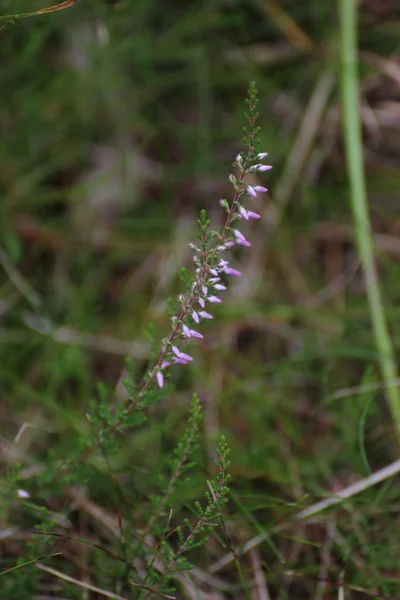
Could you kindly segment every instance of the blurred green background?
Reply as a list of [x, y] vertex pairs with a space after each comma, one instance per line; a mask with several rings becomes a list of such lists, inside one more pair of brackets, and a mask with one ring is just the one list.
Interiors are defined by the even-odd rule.
[[[356, 481], [397, 458], [398, 448], [380, 377], [364, 282], [355, 245], [341, 121], [338, 3], [319, 0], [204, 0], [181, 2], [83, 0], [73, 8], [8, 25], [0, 31], [0, 399], [3, 485], [16, 459], [21, 463], [28, 490], [55, 511], [81, 511], [73, 527], [90, 517], [69, 495], [55, 499], [35, 489], [35, 473], [50, 452], [59, 460], [67, 460], [87, 426], [86, 416], [100, 380], [109, 388], [113, 406], [126, 401], [124, 356], [131, 356], [139, 374], [145, 371], [150, 351], [145, 331], [153, 322], [160, 338], [168, 331], [165, 301], [180, 292], [179, 269], [192, 263], [188, 242], [195, 240], [198, 211], [205, 207], [216, 229], [224, 217], [217, 200], [232, 197], [228, 176], [242, 143], [247, 82], [256, 80], [260, 96], [261, 148], [275, 170], [253, 180], [271, 191], [248, 205], [264, 217], [244, 230], [254, 245], [233, 259], [245, 276], [231, 284], [224, 303], [202, 329], [205, 338], [191, 349], [195, 363], [172, 374], [178, 389], [150, 411], [148, 426], [126, 436], [118, 472], [128, 470], [129, 494], [141, 503], [156, 489], [156, 472], [184, 427], [192, 391], [198, 392], [204, 411], [204, 435], [198, 459], [198, 471], [177, 502], [177, 514], [201, 495], [212, 470], [218, 434], [225, 433], [231, 447], [233, 494], [228, 510], [231, 543], [239, 545], [305, 506]], [[400, 597], [398, 511], [400, 491], [392, 481], [370, 490], [314, 523], [292, 525], [242, 558], [252, 599], [269, 600], [260, 590], [269, 588], [270, 599], [337, 598], [339, 577], [346, 583], [346, 598], [365, 598], [358, 585], [375, 598]], [[397, 0], [365, 0], [359, 4], [360, 100], [369, 204], [381, 286], [395, 351], [399, 351], [400, 247], [400, 9]], [[98, 489], [89, 487], [86, 497], [114, 515], [118, 511], [108, 479], [98, 481]], [[13, 502], [4, 500], [1, 528], [16, 527], [24, 543], [35, 518], [15, 522]], [[1, 0], [1, 15], [44, 8], [45, 1]], [[6, 567], [17, 557], [32, 558], [24, 545], [5, 540], [0, 558]], [[33, 592], [9, 590], [4, 598], [54, 597], [42, 589], [43, 579], [36, 578]], [[215, 543], [200, 559], [204, 568], [230, 550]], [[243, 590], [220, 586], [213, 597], [203, 592], [202, 598], [245, 598]], [[79, 577], [75, 554], [82, 550], [70, 545], [72, 567], [58, 561], [58, 568]], [[70, 587], [68, 598], [97, 598]], [[262, 570], [266, 579], [259, 590], [256, 575]], [[238, 577], [226, 570], [226, 582]]]

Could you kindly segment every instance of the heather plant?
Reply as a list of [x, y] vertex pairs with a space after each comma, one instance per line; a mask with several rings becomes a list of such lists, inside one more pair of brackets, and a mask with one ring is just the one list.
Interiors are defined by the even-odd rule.
[[[112, 460], [122, 449], [126, 433], [145, 427], [149, 409], [173, 391], [174, 369], [186, 368], [195, 358], [186, 351], [185, 342], [201, 340], [204, 336], [199, 330], [203, 321], [213, 319], [212, 306], [221, 303], [229, 277], [240, 277], [241, 273], [226, 257], [231, 250], [252, 246], [239, 228], [242, 222], [261, 217], [249, 208], [250, 199], [268, 191], [264, 186], [247, 183], [246, 175], [268, 171], [273, 167], [262, 163], [268, 153], [259, 151], [258, 102], [256, 85], [252, 82], [248, 93], [244, 143], [247, 149], [237, 155], [234, 163], [237, 173], [228, 176], [233, 189], [233, 200], [221, 199], [219, 203], [226, 216], [222, 230], [212, 230], [205, 209], [200, 212], [197, 241], [189, 245], [193, 253], [194, 272], [181, 271], [186, 292], [179, 295], [177, 306], [173, 300], [168, 301], [171, 330], [169, 335], [157, 343], [154, 331], [149, 327], [154, 356], [152, 364], [140, 381], [137, 377], [132, 360], [128, 358], [126, 365], [129, 377], [123, 382], [130, 398], [122, 407], [112, 409], [112, 398], [103, 384], [97, 386], [98, 401], [93, 403], [88, 419], [89, 429], [84, 435], [83, 446], [72, 461], [60, 461], [49, 453], [46, 470], [36, 477], [36, 491], [44, 500], [65, 492], [65, 486], [85, 486], [91, 491], [96, 477], [96, 453], [116, 485], [120, 535], [117, 549], [69, 537], [63, 531], [62, 520], [52, 517], [44, 505], [41, 509], [46, 518], [38, 519], [28, 491], [19, 488], [18, 470], [14, 473], [10, 490], [26, 500], [27, 512], [31, 512], [33, 539], [24, 547], [27, 554], [37, 553], [42, 555], [31, 560], [38, 561], [55, 555], [49, 552], [43, 556], [42, 539], [46, 538], [46, 549], [59, 538], [90, 546], [95, 553], [100, 588], [109, 588], [111, 578], [118, 581], [119, 594], [131, 589], [132, 597], [147, 598], [153, 595], [173, 597], [180, 575], [192, 569], [191, 553], [207, 543], [210, 533], [219, 525], [229, 494], [229, 450], [226, 438], [222, 434], [217, 448], [216, 475], [208, 484], [205, 503], [194, 500], [192, 517], [180, 520], [174, 509], [181, 487], [190, 486], [189, 474], [196, 466], [195, 454], [201, 429], [201, 406], [197, 395], [193, 396], [187, 427], [168, 462], [167, 469], [160, 472], [158, 478], [159, 493], [149, 495], [145, 501], [132, 508], [118, 479], [122, 475], [114, 471]], [[20, 567], [31, 565], [29, 561], [10, 569], [6, 585], [8, 598], [19, 598], [21, 587]], [[34, 589], [34, 579], [23, 583]], [[66, 581], [74, 582], [64, 574]]]
[[[256, 85], [251, 83], [246, 101], [247, 107], [246, 117], [248, 124], [244, 129], [245, 133], [244, 142], [248, 150], [237, 155], [234, 164], [239, 173], [238, 177], [231, 173], [229, 180], [233, 188], [233, 201], [222, 199], [218, 202], [226, 213], [226, 220], [221, 231], [211, 230], [206, 211], [202, 210], [198, 222], [199, 230], [197, 242], [189, 245], [193, 252], [194, 276], [183, 268], [182, 278], [187, 288], [187, 293], [178, 295], [178, 311], [174, 312], [174, 303], [169, 301], [171, 329], [170, 335], [161, 341], [159, 353], [153, 339], [156, 359], [141, 383], [137, 384], [133, 367], [126, 363], [131, 377], [123, 382], [130, 397], [129, 401], [116, 413], [110, 412], [108, 400], [103, 395], [99, 415], [107, 423], [107, 427], [99, 432], [95, 431], [96, 438], [80, 456], [80, 462], [85, 463], [95, 450], [104, 443], [106, 436], [110, 441], [106, 451], [110, 451], [114, 432], [137, 425], [142, 425], [145, 418], [143, 411], [145, 407], [158, 402], [162, 396], [160, 392], [164, 387], [164, 383], [174, 366], [187, 366], [194, 358], [182, 350], [182, 343], [189, 339], [203, 339], [203, 334], [193, 327], [199, 327], [201, 321], [214, 319], [209, 307], [222, 302], [221, 295], [227, 288], [224, 284], [223, 277], [241, 277], [241, 272], [230, 265], [230, 261], [225, 258], [226, 252], [236, 247], [248, 247], [252, 245], [237, 227], [242, 220], [259, 219], [260, 215], [246, 208], [247, 200], [267, 191], [262, 185], [251, 185], [245, 181], [245, 177], [251, 173], [268, 171], [273, 167], [257, 161], [264, 160], [268, 153], [258, 151], [260, 129], [256, 123], [258, 115], [257, 108], [258, 101]], [[156, 390], [154, 384], [160, 389]]]

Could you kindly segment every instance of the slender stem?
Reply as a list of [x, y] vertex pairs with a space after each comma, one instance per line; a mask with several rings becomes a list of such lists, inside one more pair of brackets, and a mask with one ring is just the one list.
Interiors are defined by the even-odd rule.
[[22, 19], [60, 11], [71, 7], [75, 5], [79, 0], [66, 0], [62, 2], [47, 8], [37, 10], [33, 12], [29, 12], [9, 15], [0, 16], [0, 22], [14, 21], [18, 19]]
[[380, 367], [386, 390], [388, 402], [398, 441], [400, 444], [400, 397], [398, 387], [393, 387], [389, 384], [397, 377], [397, 372], [394, 351], [387, 324], [374, 258], [373, 239], [368, 207], [362, 149], [362, 134], [361, 129], [357, 53], [357, 0], [339, 0], [341, 68], [341, 88], [343, 111], [342, 123], [346, 150], [348, 175], [350, 183], [351, 203], [355, 226], [355, 235], [362, 266], [364, 270], [370, 314]]
[[[126, 415], [129, 415], [138, 408], [145, 394], [151, 385], [156, 376], [157, 370], [163, 363], [181, 329], [182, 324], [189, 315], [201, 291], [203, 285], [207, 283], [210, 268], [209, 259], [209, 250], [203, 254], [203, 266], [201, 275], [193, 289], [188, 299], [182, 306], [179, 316], [176, 320], [171, 332], [159, 355], [155, 364], [148, 374], [137, 394], [134, 399], [130, 398], [126, 403]], [[238, 204], [241, 197], [245, 192], [245, 187], [244, 178], [251, 163], [251, 158], [254, 148], [250, 147], [246, 157], [245, 156], [244, 164], [226, 221], [224, 225], [218, 241], [218, 246], [225, 242], [234, 217], [238, 209]], [[78, 464], [84, 464], [100, 446], [99, 441], [96, 441], [88, 448], [83, 452], [77, 460]], [[119, 419], [111, 426], [111, 430], [116, 431], [123, 421]], [[74, 467], [68, 467], [64, 470], [60, 471], [60, 473], [66, 474], [72, 471]]]

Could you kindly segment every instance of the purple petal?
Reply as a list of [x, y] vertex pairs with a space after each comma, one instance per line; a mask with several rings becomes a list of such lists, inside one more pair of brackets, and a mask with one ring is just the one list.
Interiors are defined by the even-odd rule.
[[191, 333], [189, 327], [185, 325], [183, 325], [182, 328], [182, 332], [185, 337], [189, 338], [191, 337]]
[[234, 228], [233, 232], [237, 240], [245, 240], [245, 238], [243, 234], [238, 230], [235, 230]]
[[215, 276], [218, 276], [218, 272], [214, 269], [210, 269], [210, 273]]
[[187, 362], [189, 362], [193, 361], [193, 359], [190, 355], [184, 354], [186, 353], [181, 352], [179, 358], [179, 359], [183, 360]]
[[170, 366], [170, 362], [166, 361], [162, 363], [160, 368], [163, 369], [164, 369]]
[[243, 234], [239, 231], [237, 230], [233, 230], [233, 232], [235, 236], [237, 239], [237, 243], [240, 245], [249, 247], [250, 245], [251, 247], [251, 243], [247, 241]]
[[158, 371], [156, 375], [157, 381], [160, 388], [163, 388], [164, 382], [164, 377], [162, 372], [160, 371]]
[[[200, 306], [203, 308], [205, 307], [205, 302], [203, 298], [199, 298], [198, 301]], [[195, 318], [194, 320], [197, 322]]]
[[189, 364], [187, 363], [189, 362], [181, 358], [177, 358], [177, 356], [174, 360], [175, 365], [176, 364], [185, 365]]
[[258, 193], [259, 192], [267, 192], [268, 190], [268, 189], [262, 186], [254, 186], [254, 190]]
[[249, 218], [253, 218], [258, 219], [262, 217], [257, 213], [250, 211], [246, 211]]
[[225, 286], [221, 284], [215, 284], [214, 287], [215, 290], [220, 291], [225, 291], [227, 289], [226, 286]]
[[258, 153], [257, 155], [257, 159], [259, 160], [263, 160], [267, 155], [268, 157], [268, 153], [266, 152], [261, 152], [263, 153]]
[[200, 311], [199, 314], [201, 318], [208, 319], [213, 319], [213, 316], [208, 313], [209, 312], [204, 311]]
[[176, 357], [180, 358], [181, 356], [181, 354], [179, 350], [176, 346], [172, 346], [172, 350], [173, 352], [176, 356]]
[[244, 207], [240, 206], [239, 211], [239, 212], [245, 220], [248, 220], [249, 218], [248, 212]]
[[257, 196], [257, 192], [255, 188], [253, 186], [249, 185], [247, 185], [247, 191], [248, 195], [255, 197]]
[[232, 268], [228, 268], [230, 267], [226, 268], [224, 272], [228, 275], [234, 276], [238, 276], [238, 277], [242, 275], [242, 273]]
[[222, 301], [222, 300], [215, 296], [210, 296], [209, 298], [208, 296], [208, 301], [212, 303], [221, 303]]
[[[192, 315], [191, 315], [193, 319], [196, 323], [199, 323], [199, 317], [196, 311], [192, 311]], [[200, 304], [200, 300], [199, 298], [199, 302]]]
[[26, 499], [30, 497], [30, 495], [28, 491], [22, 489], [18, 489], [17, 493], [18, 497], [22, 499]]
[[191, 337], [197, 338], [199, 339], [203, 339], [204, 337], [203, 335], [195, 330], [190, 330]]
[[264, 172], [265, 171], [271, 170], [273, 167], [270, 165], [257, 164], [250, 167], [250, 171]]
[[226, 249], [230, 249], [235, 246], [235, 242], [232, 240], [228, 241], [224, 244], [224, 245]]

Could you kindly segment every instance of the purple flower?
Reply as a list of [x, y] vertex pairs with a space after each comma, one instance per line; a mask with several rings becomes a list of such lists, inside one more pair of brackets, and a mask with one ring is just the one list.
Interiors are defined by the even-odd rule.
[[252, 211], [247, 211], [247, 214], [249, 218], [251, 218], [258, 219], [262, 217], [259, 214]]
[[269, 190], [268, 189], [262, 186], [255, 186], [247, 185], [247, 191], [248, 195], [250, 195], [254, 197], [256, 197], [259, 192], [266, 192]]
[[26, 499], [30, 497], [30, 495], [28, 491], [22, 489], [18, 489], [17, 494], [20, 499]]
[[251, 246], [251, 243], [247, 241], [243, 234], [239, 231], [237, 230], [233, 230], [233, 232], [236, 238], [238, 244], [243, 246], [247, 246], [247, 247]]
[[252, 211], [250, 211], [241, 206], [239, 209], [239, 212], [241, 215], [245, 220], [249, 220], [250, 218], [254, 218], [256, 219], [261, 218], [259, 214]]
[[227, 275], [236, 276], [238, 277], [242, 275], [242, 273], [232, 268], [228, 267], [224, 269], [224, 271]]
[[261, 152], [263, 153], [258, 153], [256, 158], [259, 160], [263, 160], [267, 155], [268, 157], [268, 153], [266, 152]]
[[226, 286], [225, 286], [221, 284], [216, 284], [213, 286], [215, 290], [220, 291], [225, 291], [227, 289]]
[[221, 303], [222, 301], [222, 300], [215, 296], [210, 296], [206, 299], [210, 302], [213, 303]]
[[191, 336], [192, 337], [200, 339], [203, 339], [204, 337], [203, 335], [195, 330], [190, 330]]
[[199, 314], [201, 318], [208, 319], [213, 319], [213, 316], [208, 313], [209, 312], [204, 311], [200, 311]]
[[187, 354], [186, 354], [183, 352], [182, 351], [179, 358], [187, 362], [192, 362], [193, 358]]
[[230, 249], [235, 246], [235, 242], [232, 240], [228, 241], [224, 244], [224, 245], [226, 249]]
[[204, 299], [199, 297], [198, 299], [199, 305], [203, 308], [205, 307], [205, 303]]
[[243, 161], [241, 153], [239, 153], [236, 157], [235, 161], [236, 159], [236, 161], [239, 165], [242, 164]]
[[204, 336], [200, 333], [195, 330], [190, 329], [185, 325], [183, 325], [182, 328], [182, 332], [184, 336], [184, 337], [189, 338], [193, 337], [201, 339], [203, 339]]
[[156, 375], [157, 381], [160, 388], [162, 389], [164, 384], [164, 376], [162, 372], [160, 371], [158, 371]]
[[184, 336], [185, 337], [190, 338], [191, 336], [189, 327], [183, 324], [182, 327], [182, 332]]
[[269, 165], [258, 164], [251, 167], [250, 166], [250, 171], [264, 172], [265, 171], [271, 170], [273, 167], [270, 165]]
[[247, 185], [247, 194], [252, 196], [255, 197], [257, 196], [257, 193], [254, 187], [250, 185]]
[[[199, 317], [196, 311], [192, 311], [192, 315], [191, 315], [194, 321], [198, 324], [199, 322]], [[200, 300], [199, 298], [199, 302], [200, 304]]]
[[192, 357], [184, 353], [179, 351], [179, 350], [176, 346], [172, 346], [172, 350], [175, 355], [175, 362], [179, 362], [179, 364], [186, 364], [189, 362], [193, 361]]

